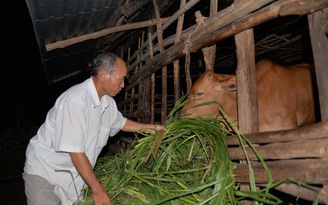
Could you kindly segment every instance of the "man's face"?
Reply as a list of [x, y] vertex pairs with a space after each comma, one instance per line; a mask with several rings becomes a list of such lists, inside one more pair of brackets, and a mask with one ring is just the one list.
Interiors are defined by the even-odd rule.
[[112, 97], [117, 95], [124, 87], [124, 81], [127, 75], [127, 69], [125, 64], [123, 61], [119, 60], [117, 65], [118, 67], [116, 71], [114, 71], [112, 75], [108, 74], [108, 80], [107, 91], [108, 95], [112, 96]]

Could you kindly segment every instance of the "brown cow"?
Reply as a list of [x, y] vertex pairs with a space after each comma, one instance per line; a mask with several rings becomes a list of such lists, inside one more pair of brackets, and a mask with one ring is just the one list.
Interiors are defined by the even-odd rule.
[[[301, 64], [287, 67], [276, 64], [266, 58], [256, 64], [256, 76], [258, 100], [259, 132], [292, 129], [303, 125], [310, 124], [315, 122], [315, 110], [313, 89], [310, 69], [310, 65], [306, 64]], [[188, 114], [188, 118], [203, 115], [212, 117], [218, 114], [220, 104], [229, 118], [238, 124], [237, 120], [236, 75], [221, 74], [217, 74], [212, 71], [208, 70], [195, 82], [188, 96], [188, 103], [181, 110]], [[194, 106], [198, 104], [211, 101], [215, 101], [219, 103], [195, 107]]]

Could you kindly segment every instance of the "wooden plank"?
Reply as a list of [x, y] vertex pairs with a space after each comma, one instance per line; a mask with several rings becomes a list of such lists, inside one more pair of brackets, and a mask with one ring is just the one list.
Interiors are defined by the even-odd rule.
[[[289, 178], [294, 178], [305, 183], [314, 184], [327, 184], [328, 182], [327, 174], [328, 166], [328, 158], [324, 159], [304, 159], [284, 160], [270, 161], [266, 162], [274, 181], [275, 182]], [[267, 173], [259, 162], [252, 163], [252, 168], [254, 172], [255, 182], [258, 183], [268, 183], [268, 177]], [[236, 182], [249, 182], [249, 176], [247, 164], [237, 164], [234, 171]]]
[[[259, 152], [261, 156], [264, 160], [279, 159], [305, 158], [328, 158], [328, 138], [321, 139], [317, 139], [302, 141], [291, 142], [279, 143], [273, 143], [255, 147]], [[240, 147], [232, 147], [228, 149], [231, 160], [240, 160], [244, 159], [244, 153]], [[257, 160], [257, 157], [251, 149], [250, 147], [246, 147], [245, 149], [250, 160]]]
[[[297, 129], [287, 130], [277, 131], [257, 133], [247, 134], [243, 135], [252, 143], [257, 144], [264, 144], [276, 142], [300, 141], [314, 139], [327, 138], [328, 136], [328, 121], [323, 121], [325, 122], [319, 122], [314, 124], [296, 128]], [[240, 143], [238, 137], [234, 135], [230, 135], [232, 136], [227, 136], [227, 141], [228, 145], [239, 145]]]

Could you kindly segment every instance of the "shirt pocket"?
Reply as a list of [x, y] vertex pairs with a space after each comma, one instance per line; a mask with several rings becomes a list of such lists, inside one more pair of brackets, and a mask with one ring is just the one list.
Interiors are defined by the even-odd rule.
[[99, 132], [98, 134], [97, 147], [102, 148], [105, 146], [106, 146], [109, 136], [111, 129], [107, 127], [101, 127]]

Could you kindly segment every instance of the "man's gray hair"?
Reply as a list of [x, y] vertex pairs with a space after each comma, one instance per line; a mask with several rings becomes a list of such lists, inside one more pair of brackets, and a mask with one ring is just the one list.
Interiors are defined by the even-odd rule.
[[113, 53], [109, 52], [103, 52], [99, 54], [93, 59], [91, 67], [91, 75], [93, 76], [97, 76], [100, 70], [104, 68], [107, 70], [110, 75], [112, 75], [117, 68], [117, 60], [119, 57]]

